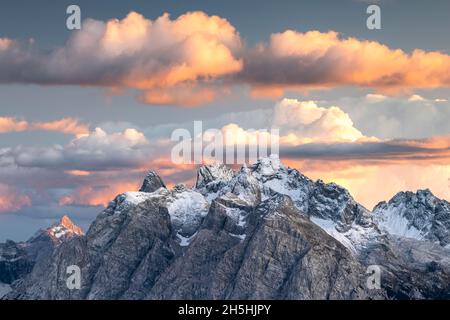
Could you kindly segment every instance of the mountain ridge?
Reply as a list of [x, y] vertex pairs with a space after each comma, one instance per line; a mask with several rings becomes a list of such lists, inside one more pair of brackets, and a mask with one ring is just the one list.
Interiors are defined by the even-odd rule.
[[[336, 184], [313, 181], [294, 169], [285, 166], [273, 155], [235, 172], [225, 166], [217, 164], [200, 167], [197, 172], [197, 182], [191, 189], [179, 184], [169, 190], [155, 172], [151, 171], [145, 178], [141, 190], [118, 195], [96, 219], [85, 234], [66, 239], [52, 252], [50, 259], [38, 259], [32, 271], [13, 284], [13, 290], [5, 296], [10, 299], [381, 299], [392, 298], [427, 299], [435, 297], [447, 297], [450, 290], [450, 251], [432, 241], [409, 239], [389, 233], [385, 228], [379, 228], [379, 218], [355, 201], [347, 190]], [[79, 292], [65, 289], [64, 266], [80, 265], [84, 287]], [[380, 263], [385, 280], [380, 289], [373, 291], [366, 287], [365, 267]], [[412, 249], [415, 255], [408, 256]]]

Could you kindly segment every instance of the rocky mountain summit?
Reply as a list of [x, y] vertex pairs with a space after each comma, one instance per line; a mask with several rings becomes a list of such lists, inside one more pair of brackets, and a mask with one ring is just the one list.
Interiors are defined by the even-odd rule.
[[419, 190], [415, 193], [411, 192], [400, 192], [387, 202], [381, 202], [375, 207], [373, 211], [379, 226], [388, 233], [400, 236], [421, 240], [425, 240], [433, 242], [445, 247], [450, 247], [450, 203], [436, 197], [428, 190]]
[[[179, 184], [169, 190], [154, 171], [146, 176], [140, 191], [119, 194], [94, 221], [85, 235], [75, 232], [76, 228], [59, 229], [54, 227], [51, 235], [59, 241], [44, 258], [34, 254], [34, 264], [26, 271], [9, 280], [13, 288], [4, 298], [11, 299], [419, 299], [450, 298], [450, 251], [447, 247], [445, 232], [449, 232], [448, 203], [429, 195], [407, 196], [379, 204], [372, 213], [355, 201], [347, 190], [335, 184], [311, 180], [296, 170], [284, 166], [277, 157], [263, 158], [251, 166], [244, 166], [236, 172], [223, 165], [202, 166], [198, 169], [196, 185], [191, 189]], [[78, 266], [81, 271], [81, 289], [69, 289], [66, 284], [68, 266]], [[367, 267], [375, 265], [381, 269], [381, 287], [368, 286]], [[420, 237], [409, 237], [412, 233], [398, 232], [397, 219], [390, 216], [399, 216], [408, 221], [405, 228], [416, 228], [422, 232]]]
[[28, 240], [24, 242], [16, 242], [9, 240], [4, 243], [0, 243], [0, 297], [9, 292], [11, 284], [17, 280], [22, 278], [32, 271], [36, 262], [43, 259], [49, 258], [55, 248], [65, 241], [75, 237], [83, 235], [83, 231], [71, 221], [68, 216], [63, 216], [58, 223], [56, 223], [46, 229], [40, 230]]

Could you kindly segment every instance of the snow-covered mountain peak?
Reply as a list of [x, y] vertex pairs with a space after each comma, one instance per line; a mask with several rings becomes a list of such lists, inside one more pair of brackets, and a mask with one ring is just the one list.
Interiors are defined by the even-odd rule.
[[66, 215], [64, 215], [60, 220], [59, 222], [53, 225], [45, 231], [53, 238], [59, 239], [64, 238], [66, 238], [74, 236], [79, 236], [83, 235], [83, 233], [82, 229], [73, 223], [70, 218]]
[[[302, 174], [298, 170], [290, 168], [282, 164], [277, 156], [272, 156], [268, 158], [261, 158], [254, 164], [248, 167], [244, 165], [240, 170], [234, 173], [231, 179], [228, 171], [227, 180], [203, 180], [202, 187], [197, 190], [207, 198], [209, 203], [216, 200], [230, 208], [248, 208], [255, 207], [264, 201], [277, 199], [276, 195], [288, 196], [302, 215], [308, 217], [349, 248], [353, 250], [366, 246], [371, 241], [381, 235], [372, 218], [371, 212], [357, 203], [346, 189], [334, 183], [326, 183], [321, 180], [315, 182]], [[204, 171], [208, 172], [209, 168], [205, 167]], [[221, 171], [224, 167], [219, 167]]]
[[64, 215], [60, 220], [59, 225], [68, 230], [74, 233], [74, 234], [81, 235], [83, 234], [83, 232], [81, 228], [73, 223], [71, 219], [66, 215]]
[[278, 173], [281, 167], [286, 168], [282, 165], [280, 160], [278, 156], [273, 154], [269, 157], [264, 158], [260, 158], [252, 167], [252, 171], [253, 171], [264, 177], [269, 177], [274, 175]]
[[423, 190], [419, 190], [415, 193], [410, 191], [397, 193], [392, 199], [387, 202], [381, 202], [374, 207], [373, 214], [380, 228], [384, 231], [391, 234], [421, 240], [426, 240], [438, 243], [443, 246], [450, 246], [450, 203], [444, 200], [438, 198], [428, 189]]
[[[168, 189], [154, 172], [147, 176], [142, 191], [124, 193], [116, 197], [95, 220], [85, 236], [74, 238], [60, 246], [46, 234], [37, 240], [20, 244], [8, 243], [0, 247], [0, 258], [13, 267], [14, 275], [2, 282], [9, 283], [21, 279], [6, 298], [57, 299], [129, 299], [280, 298], [294, 299], [341, 298], [373, 298], [389, 296], [395, 298], [419, 298], [448, 297], [450, 279], [449, 250], [433, 243], [400, 237], [381, 232], [371, 212], [355, 201], [346, 189], [334, 183], [312, 180], [295, 170], [281, 164], [276, 157], [260, 159], [255, 165], [244, 166], [236, 172], [222, 165], [199, 167], [196, 187], [190, 188], [180, 184]], [[406, 221], [409, 229], [418, 228], [420, 239], [447, 244], [450, 216], [450, 203], [434, 197], [430, 190], [420, 190], [416, 193], [406, 192], [400, 193], [390, 201], [377, 205], [375, 214], [396, 219], [381, 222], [393, 227], [397, 220]], [[65, 275], [66, 265], [75, 263], [81, 267], [85, 276], [82, 284], [88, 288], [74, 293], [66, 290], [65, 282], [54, 276]], [[383, 267], [383, 292], [365, 294], [365, 266], [375, 264]], [[77, 230], [68, 218], [51, 228], [55, 238], [65, 229]], [[21, 266], [29, 260], [30, 265]]]
[[229, 168], [224, 164], [214, 163], [214, 164], [202, 166], [198, 169], [197, 174], [196, 188], [201, 188], [206, 186], [210, 183], [214, 182], [215, 183], [225, 182], [225, 183], [229, 181], [233, 178], [234, 174], [233, 170]]
[[[388, 203], [391, 205], [401, 204], [406, 202], [421, 206], [426, 206], [433, 207], [441, 200], [432, 193], [430, 189], [422, 189], [415, 192], [407, 191], [398, 192], [394, 197], [390, 199]], [[381, 202], [374, 208], [374, 212], [378, 206], [382, 206], [385, 202]]]

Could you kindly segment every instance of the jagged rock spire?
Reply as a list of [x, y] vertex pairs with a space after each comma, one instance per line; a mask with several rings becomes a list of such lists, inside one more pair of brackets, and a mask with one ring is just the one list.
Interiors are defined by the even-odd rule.
[[166, 188], [166, 187], [159, 175], [153, 171], [150, 171], [146, 176], [140, 189], [138, 190], [141, 192], [145, 192], [150, 193], [155, 191], [161, 188]]
[[73, 232], [74, 234], [79, 235], [83, 235], [83, 232], [81, 228], [73, 223], [70, 218], [66, 215], [64, 215], [61, 219], [59, 223], [59, 225]]
[[56, 223], [47, 229], [43, 231], [43, 234], [47, 234], [49, 236], [54, 240], [58, 240], [59, 241], [65, 238], [69, 238], [75, 236], [80, 236], [84, 234], [81, 228], [73, 223], [70, 218], [65, 214], [58, 223]]

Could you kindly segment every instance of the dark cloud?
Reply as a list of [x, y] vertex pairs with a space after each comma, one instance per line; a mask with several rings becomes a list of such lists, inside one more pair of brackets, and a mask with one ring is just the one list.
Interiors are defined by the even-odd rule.
[[448, 147], [444, 148], [434, 148], [423, 146], [408, 145], [407, 140], [390, 140], [392, 141], [380, 142], [350, 143], [318, 144], [307, 144], [296, 147], [281, 147], [280, 152], [281, 156], [290, 158], [328, 160], [379, 160], [383, 161], [396, 160], [417, 160], [448, 159], [450, 156], [450, 150]]

